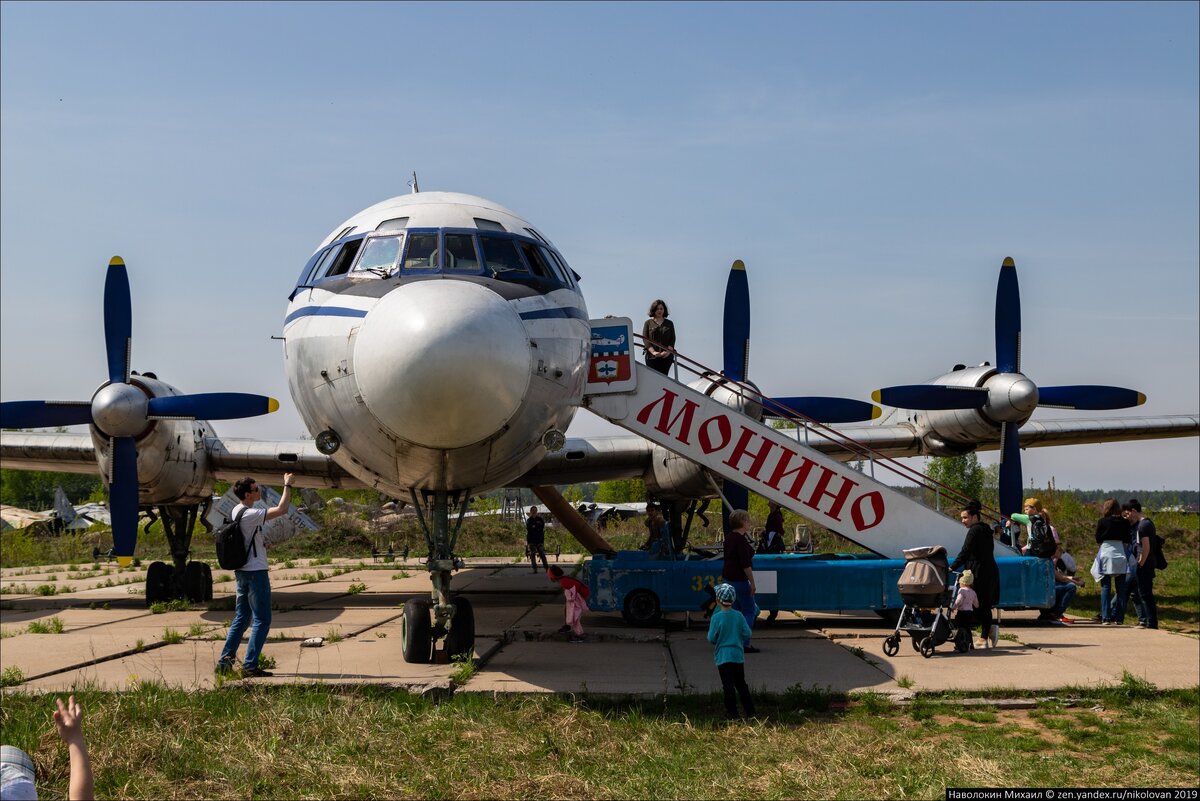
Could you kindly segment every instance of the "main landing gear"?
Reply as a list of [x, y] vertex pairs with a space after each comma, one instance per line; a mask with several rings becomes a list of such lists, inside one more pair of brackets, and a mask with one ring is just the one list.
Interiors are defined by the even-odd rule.
[[[408, 663], [447, 662], [462, 655], [471, 658], [474, 652], [475, 624], [472, 605], [466, 597], [450, 595], [451, 572], [463, 566], [463, 562], [453, 553], [470, 497], [468, 492], [425, 491], [419, 499], [416, 490], [410, 494], [428, 547], [427, 567], [432, 581], [431, 599], [412, 599], [405, 603], [401, 624], [402, 654]], [[452, 509], [457, 509], [457, 518], [451, 535], [449, 520]], [[438, 648], [439, 639], [443, 646]]]
[[199, 504], [174, 504], [157, 506], [157, 515], [152, 508], [148, 510], [150, 519], [143, 530], [143, 534], [148, 533], [149, 527], [161, 518], [171, 552], [173, 565], [160, 561], [152, 562], [147, 571], [145, 599], [147, 606], [160, 602], [182, 599], [195, 603], [211, 601], [213, 597], [213, 582], [211, 568], [206, 562], [188, 561], [193, 528], [198, 517], [206, 530], [211, 532], [211, 526], [203, 516], [207, 511], [212, 502], [207, 500]]

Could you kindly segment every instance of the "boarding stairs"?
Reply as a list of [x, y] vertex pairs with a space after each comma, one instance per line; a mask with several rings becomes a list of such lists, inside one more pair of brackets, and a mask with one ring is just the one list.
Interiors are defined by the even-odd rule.
[[[636, 361], [634, 348], [637, 337], [628, 318], [592, 320], [592, 353], [583, 406], [603, 418], [700, 465], [716, 475], [743, 486], [885, 558], [903, 559], [903, 549], [942, 544], [952, 557], [960, 551], [967, 530], [960, 523], [847, 464], [822, 453], [742, 411], [770, 401], [746, 384], [731, 381], [678, 353], [676, 375], [682, 371], [722, 382], [722, 392], [705, 393]], [[773, 413], [787, 414], [810, 434], [836, 439], [839, 445], [874, 465], [879, 464], [913, 482], [955, 497], [957, 493], [904, 465], [874, 452], [840, 433], [789, 410], [774, 408]]]

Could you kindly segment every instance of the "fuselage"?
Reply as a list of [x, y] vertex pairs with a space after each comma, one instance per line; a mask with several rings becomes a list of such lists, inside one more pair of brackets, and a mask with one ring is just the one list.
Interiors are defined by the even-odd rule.
[[507, 483], [535, 465], [566, 429], [580, 403], [586, 379], [586, 349], [590, 334], [587, 310], [575, 275], [556, 248], [529, 222], [493, 202], [464, 194], [433, 192], [398, 196], [362, 211], [335, 228], [307, 262], [291, 295], [284, 326], [286, 368], [293, 401], [320, 448], [364, 483], [405, 499], [409, 490], [484, 491]]

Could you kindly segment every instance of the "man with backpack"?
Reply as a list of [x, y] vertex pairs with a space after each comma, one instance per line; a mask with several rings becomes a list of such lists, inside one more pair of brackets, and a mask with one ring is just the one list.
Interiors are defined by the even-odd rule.
[[1135, 497], [1122, 504], [1123, 515], [1130, 524], [1137, 554], [1136, 581], [1137, 592], [1140, 596], [1141, 604], [1139, 626], [1148, 629], [1158, 629], [1157, 610], [1153, 589], [1156, 568], [1165, 567], [1165, 558], [1162, 553], [1163, 540], [1157, 535], [1155, 526], [1152, 520], [1142, 514], [1141, 504]]
[[262, 527], [266, 522], [286, 514], [290, 506], [290, 491], [293, 481], [293, 473], [286, 473], [283, 477], [284, 488], [279, 504], [270, 508], [254, 508], [254, 504], [261, 499], [262, 492], [254, 478], [246, 477], [236, 482], [233, 487], [234, 494], [242, 502], [234, 509], [234, 519], [240, 527], [246, 550], [244, 565], [235, 570], [236, 588], [235, 612], [217, 668], [218, 672], [229, 672], [233, 670], [238, 646], [247, 627], [251, 630], [242, 671], [243, 677], [264, 677], [273, 675], [258, 666], [259, 655], [267, 639], [271, 621], [271, 591], [267, 559], [267, 543], [262, 534]]

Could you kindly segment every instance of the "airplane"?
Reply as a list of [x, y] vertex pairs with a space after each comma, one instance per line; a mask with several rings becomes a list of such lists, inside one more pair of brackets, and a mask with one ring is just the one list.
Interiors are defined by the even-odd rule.
[[[152, 375], [129, 371], [129, 289], [124, 264], [117, 258], [109, 265], [104, 302], [109, 379], [81, 409], [40, 401], [0, 403], [0, 429], [89, 423], [89, 434], [4, 431], [0, 436], [0, 464], [7, 468], [102, 473], [112, 492], [114, 554], [133, 557], [138, 509], [154, 506], [177, 522], [168, 531], [175, 568], [156, 562], [155, 594], [177, 590], [181, 573], [188, 596], [205, 593], [205, 569], [188, 560], [195, 510], [209, 501], [214, 481], [293, 472], [300, 487], [370, 487], [415, 506], [426, 539], [431, 598], [407, 601], [402, 618], [402, 653], [407, 662], [423, 662], [473, 650], [475, 618], [468, 598], [451, 593], [451, 573], [462, 565], [453, 548], [471, 497], [502, 486], [529, 486], [589, 551], [608, 547], [553, 486], [618, 478], [641, 478], [652, 496], [669, 502], [716, 498], [713, 480], [701, 467], [637, 436], [567, 438], [565, 432], [584, 400], [592, 326], [577, 274], [544, 233], [513, 211], [484, 198], [458, 193], [416, 191], [369, 206], [333, 228], [306, 262], [289, 293], [282, 334], [290, 394], [313, 440], [277, 441], [219, 438], [206, 419], [270, 412], [278, 403], [260, 396], [225, 394], [187, 396]], [[942, 414], [906, 413], [881, 426], [877, 406], [852, 399], [789, 397], [783, 404], [815, 421], [851, 423], [838, 428], [886, 456], [938, 455], [999, 447], [1001, 426], [1022, 427], [1021, 447], [1200, 434], [1200, 415], [1026, 424], [1033, 408], [1025, 405], [999, 423], [987, 414], [997, 403]], [[706, 371], [689, 385], [733, 405], [747, 405], [729, 385], [746, 380], [749, 333], [748, 291], [728, 292], [724, 371]], [[859, 459], [857, 451], [824, 439], [812, 446], [841, 460]], [[991, 388], [991, 371], [972, 370], [967, 374]], [[730, 284], [745, 285], [745, 269], [735, 264]]]

